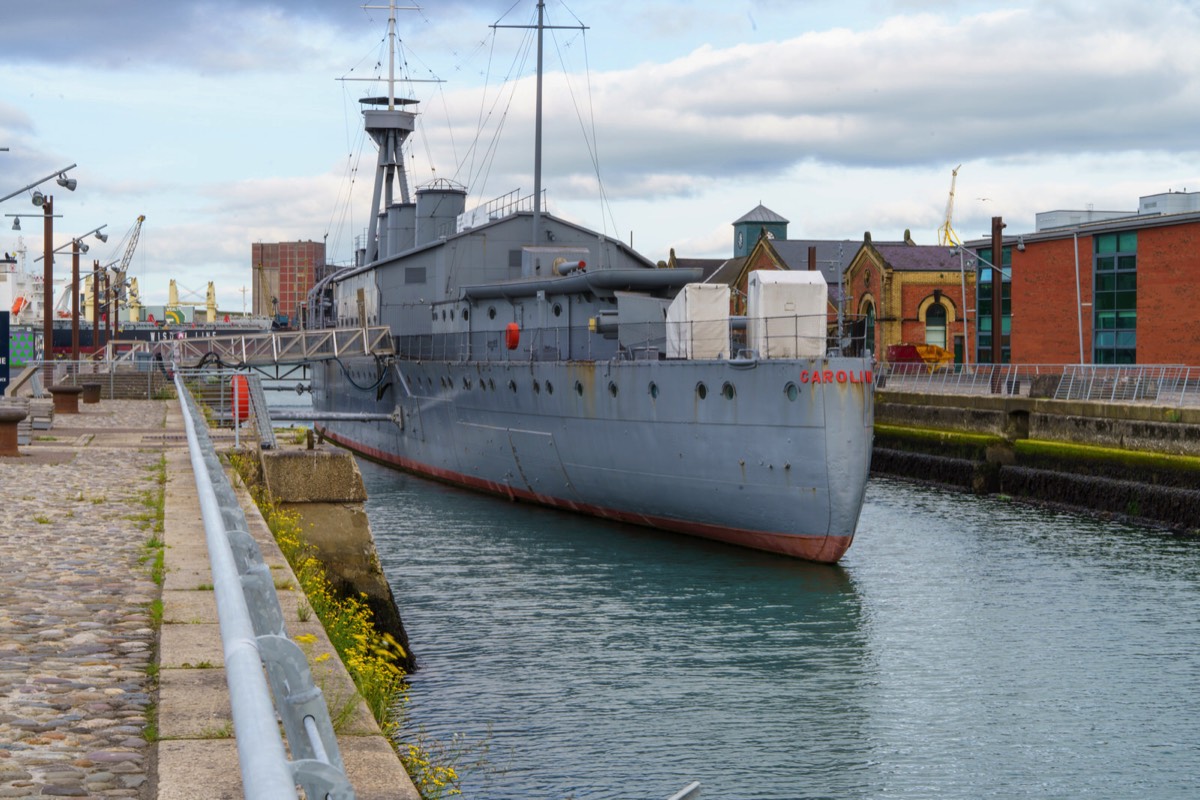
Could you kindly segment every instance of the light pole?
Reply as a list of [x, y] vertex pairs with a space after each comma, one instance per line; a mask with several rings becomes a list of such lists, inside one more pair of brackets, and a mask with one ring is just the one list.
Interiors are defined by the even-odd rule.
[[[79, 262], [80, 253], [88, 253], [89, 247], [82, 240], [88, 236], [94, 235], [101, 242], [107, 242], [108, 236], [101, 231], [107, 225], [101, 225], [77, 237], [73, 237], [70, 241], [54, 249], [54, 253], [60, 252], [68, 247], [72, 247], [72, 278], [68, 289], [72, 294], [72, 361], [79, 361], [79, 335], [78, 324], [79, 316], [78, 299], [80, 283]], [[97, 344], [93, 340], [93, 350]], [[42, 256], [34, 260], [42, 260]]]
[[[3, 197], [0, 197], [0, 202], [8, 200], [34, 188], [43, 183], [52, 179], [57, 179], [57, 183], [70, 191], [74, 191], [76, 187], [77, 183], [75, 179], [66, 177], [66, 173], [78, 165], [72, 164], [67, 167], [29, 184]], [[40, 205], [38, 199], [42, 194], [39, 192], [34, 194], [34, 205]]]
[[[31, 195], [33, 204], [42, 208], [44, 223], [44, 250], [46, 261], [44, 268], [43, 314], [44, 318], [43, 333], [43, 360], [45, 364], [51, 360], [53, 351], [53, 316], [52, 312], [53, 296], [53, 198], [34, 189]], [[67, 167], [29, 184], [1, 198], [2, 202], [30, 190], [44, 182], [54, 179], [58, 185], [70, 191], [75, 191], [78, 182], [73, 178], [67, 178], [66, 173], [78, 165], [72, 164]], [[47, 386], [53, 373], [47, 372]], [[13, 224], [19, 226], [19, 219]]]
[[[45, 256], [43, 298], [43, 355], [44, 363], [49, 364], [53, 358], [53, 196], [46, 196], [42, 204], [44, 219], [44, 250]], [[46, 387], [50, 387], [52, 367], [48, 367], [46, 378]]]

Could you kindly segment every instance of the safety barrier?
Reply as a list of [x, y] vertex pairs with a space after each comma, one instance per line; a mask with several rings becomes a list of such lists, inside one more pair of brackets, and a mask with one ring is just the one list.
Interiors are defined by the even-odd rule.
[[[315, 685], [303, 650], [287, 636], [273, 579], [257, 545], [249, 533], [244, 513], [215, 451], [197, 401], [177, 371], [174, 383], [181, 403], [210, 559], [236, 740], [245, 797], [257, 800], [296, 800], [298, 783], [309, 799], [350, 800], [356, 795], [349, 783], [322, 692]], [[292, 759], [288, 759], [275, 715], [282, 721]]]
[[1200, 368], [1180, 365], [1106, 365], [952, 364], [938, 368], [912, 363], [880, 364], [876, 383], [879, 387], [892, 390], [953, 395], [979, 395], [988, 394], [1109, 403], [1137, 403], [1175, 407], [1200, 406]]

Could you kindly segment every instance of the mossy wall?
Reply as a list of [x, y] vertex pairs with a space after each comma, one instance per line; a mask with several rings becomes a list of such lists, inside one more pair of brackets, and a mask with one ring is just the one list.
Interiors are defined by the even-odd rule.
[[1200, 419], [1194, 413], [1158, 407], [1087, 404], [1014, 398], [877, 393], [873, 470], [983, 493], [997, 492], [1024, 499], [1069, 506], [1088, 511], [1127, 516], [1188, 531], [1200, 529]]

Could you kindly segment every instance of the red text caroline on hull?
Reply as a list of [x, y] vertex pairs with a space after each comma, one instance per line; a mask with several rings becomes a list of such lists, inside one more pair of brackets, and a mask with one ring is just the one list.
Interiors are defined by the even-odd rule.
[[843, 370], [800, 370], [799, 380], [801, 384], [838, 383], [863, 383], [868, 384], [872, 383], [872, 372], [868, 370], [851, 371]]

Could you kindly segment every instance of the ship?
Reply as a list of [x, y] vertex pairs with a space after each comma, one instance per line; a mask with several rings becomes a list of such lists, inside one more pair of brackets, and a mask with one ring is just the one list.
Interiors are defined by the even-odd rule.
[[[364, 125], [379, 152], [368, 229], [356, 248], [355, 262], [319, 281], [308, 295], [307, 314], [313, 328], [388, 327], [392, 352], [314, 364], [311, 385], [316, 431], [321, 437], [370, 459], [408, 472], [501, 497], [830, 564], [842, 558], [854, 539], [869, 474], [874, 408], [871, 352], [833, 323], [827, 286], [821, 272], [754, 271], [748, 277], [745, 314], [732, 314], [730, 286], [703, 282], [703, 272], [654, 262], [622, 242], [545, 210], [539, 158], [534, 159], [534, 192], [525, 198], [516, 192], [468, 209], [466, 187], [441, 177], [409, 191], [402, 146], [416, 124], [416, 101], [398, 97], [389, 72], [386, 95], [362, 99]], [[544, 27], [544, 4], [537, 2], [538, 49]], [[395, 41], [394, 4], [387, 36]]]

